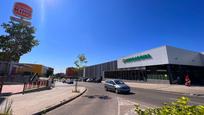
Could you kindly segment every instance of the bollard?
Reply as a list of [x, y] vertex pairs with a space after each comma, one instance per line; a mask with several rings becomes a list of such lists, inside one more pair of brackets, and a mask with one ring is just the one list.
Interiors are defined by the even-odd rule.
[[26, 83], [24, 83], [23, 92], [23, 96], [26, 88]]
[[41, 87], [39, 85], [41, 84], [39, 82], [41, 81], [37, 81], [38, 87], [37, 88]]
[[29, 89], [31, 89], [31, 83], [29, 83]]

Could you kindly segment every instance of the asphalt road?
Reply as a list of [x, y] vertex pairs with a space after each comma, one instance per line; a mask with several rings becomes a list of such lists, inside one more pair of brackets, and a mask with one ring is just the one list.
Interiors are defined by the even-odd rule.
[[66, 104], [47, 113], [47, 115], [123, 115], [128, 112], [130, 115], [133, 110], [135, 102], [140, 104], [142, 108], [153, 107], [157, 107], [162, 105], [163, 103], [168, 102], [175, 101], [178, 97], [185, 96], [190, 98], [190, 104], [195, 105], [204, 105], [204, 98], [202, 97], [191, 96], [174, 93], [164, 92], [152, 90], [142, 89], [137, 88], [131, 89], [132, 93], [130, 94], [116, 94], [113, 92], [108, 92], [104, 90], [104, 88], [103, 84], [99, 83], [100, 84], [94, 83], [78, 83], [82, 86], [84, 86], [88, 89], [86, 93], [80, 97], [67, 104]]

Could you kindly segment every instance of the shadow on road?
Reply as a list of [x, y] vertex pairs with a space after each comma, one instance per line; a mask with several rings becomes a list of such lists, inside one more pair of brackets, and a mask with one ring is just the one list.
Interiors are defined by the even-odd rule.
[[11, 96], [13, 94], [9, 92], [10, 93], [1, 93], [0, 96], [1, 99], [2, 97], [1, 96]]
[[4, 97], [0, 97], [0, 105], [3, 103], [6, 98]]
[[103, 95], [84, 95], [86, 96], [82, 96], [90, 99], [95, 99], [96, 98], [104, 100], [111, 99], [109, 96]]
[[126, 95], [134, 95], [136, 93], [132, 92], [128, 92], [130, 93], [121, 93], [119, 94]]
[[[117, 93], [120, 95], [134, 95], [136, 93], [132, 92], [127, 93], [123, 92], [125, 93]], [[115, 91], [110, 91], [108, 92], [115, 93], [116, 95]]]

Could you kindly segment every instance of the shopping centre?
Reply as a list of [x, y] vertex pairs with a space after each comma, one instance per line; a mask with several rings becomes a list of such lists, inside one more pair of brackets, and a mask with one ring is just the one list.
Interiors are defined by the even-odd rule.
[[192, 84], [195, 85], [204, 85], [204, 54], [200, 52], [196, 52], [183, 49], [177, 48], [170, 46], [163, 46], [156, 48], [144, 51], [145, 52], [138, 53], [120, 58], [116, 60], [108, 62], [90, 66], [85, 67], [85, 76], [88, 77], [102, 77], [105, 79], [119, 79], [136, 81], [145, 82], [164, 83], [177, 84], [184, 84], [185, 80], [185, 76], [189, 76]]

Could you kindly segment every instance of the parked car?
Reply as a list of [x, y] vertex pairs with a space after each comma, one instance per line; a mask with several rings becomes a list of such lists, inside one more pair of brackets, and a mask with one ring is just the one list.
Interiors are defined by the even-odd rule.
[[96, 80], [93, 78], [89, 78], [85, 81], [88, 82], [94, 82]]
[[117, 93], [129, 93], [130, 91], [130, 87], [127, 85], [121, 80], [113, 79], [115, 80], [106, 80], [104, 86], [105, 90], [108, 91], [113, 91]]
[[62, 83], [65, 83], [66, 81], [66, 79], [62, 79]]
[[64, 80], [63, 83], [72, 84], [74, 83], [74, 80], [72, 79], [66, 79], [68, 80]]
[[71, 79], [66, 83], [71, 84], [75, 83], [74, 82], [74, 81], [75, 80]]
[[95, 80], [96, 83], [101, 83], [102, 79], [102, 77], [97, 77]]
[[87, 82], [85, 81], [89, 78], [85, 77], [82, 77], [78, 80], [85, 82]]

